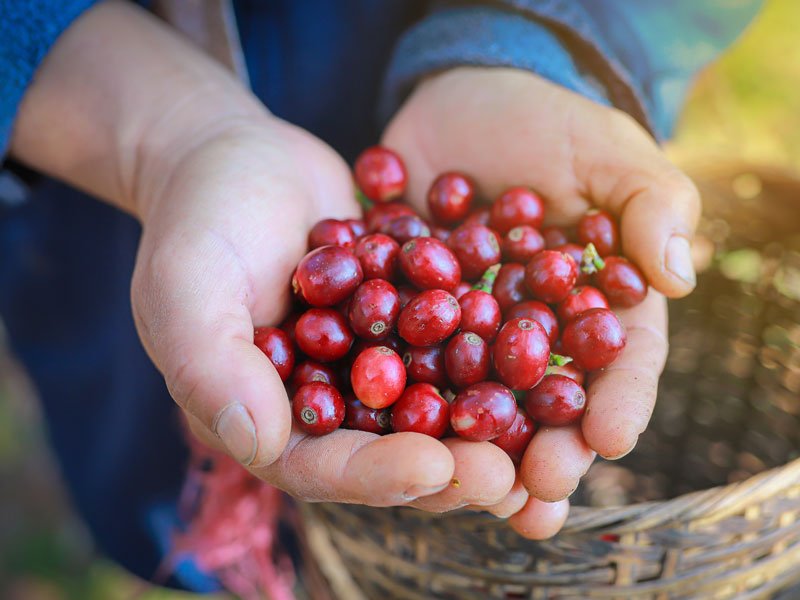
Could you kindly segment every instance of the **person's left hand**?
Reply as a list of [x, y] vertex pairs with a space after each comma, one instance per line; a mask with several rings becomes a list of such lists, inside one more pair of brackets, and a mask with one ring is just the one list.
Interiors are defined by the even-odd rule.
[[[591, 206], [607, 209], [620, 219], [624, 254], [640, 266], [653, 288], [644, 302], [634, 308], [617, 311], [627, 330], [628, 342], [624, 354], [610, 367], [593, 375], [588, 384], [588, 408], [580, 425], [537, 430], [522, 462], [516, 484], [505, 501], [489, 510], [496, 515], [510, 518], [510, 525], [527, 538], [540, 539], [554, 535], [566, 521], [569, 498], [597, 454], [610, 459], [620, 458], [632, 450], [650, 418], [667, 352], [665, 296], [678, 297], [690, 292], [696, 282], [688, 245], [699, 217], [699, 198], [692, 183], [666, 159], [650, 136], [626, 114], [594, 103], [525, 71], [464, 67], [445, 72], [421, 83], [387, 128], [382, 143], [403, 155], [409, 172], [408, 200], [425, 215], [426, 190], [438, 173], [450, 170], [462, 171], [475, 179], [481, 196], [491, 199], [511, 185], [529, 185], [546, 200], [546, 224], [571, 225]], [[438, 494], [425, 499], [425, 503], [436, 503]]]

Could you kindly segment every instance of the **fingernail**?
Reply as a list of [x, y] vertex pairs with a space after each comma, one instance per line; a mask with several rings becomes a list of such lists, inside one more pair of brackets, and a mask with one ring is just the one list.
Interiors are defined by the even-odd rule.
[[246, 407], [240, 403], [231, 403], [223, 408], [218, 414], [213, 423], [212, 430], [221, 440], [232, 457], [247, 467], [254, 461], [257, 450], [257, 441], [255, 425]]
[[616, 455], [602, 457], [608, 460], [618, 460], [626, 456], [633, 451], [636, 446], [636, 442], [626, 450]]
[[409, 487], [403, 494], [403, 496], [406, 501], [410, 501], [418, 498], [435, 494], [445, 489], [449, 486], [449, 482], [436, 486], [425, 486], [417, 484]]
[[668, 241], [665, 254], [665, 267], [673, 274], [692, 286], [696, 285], [696, 277], [692, 261], [690, 244], [688, 240], [681, 236], [675, 235]]

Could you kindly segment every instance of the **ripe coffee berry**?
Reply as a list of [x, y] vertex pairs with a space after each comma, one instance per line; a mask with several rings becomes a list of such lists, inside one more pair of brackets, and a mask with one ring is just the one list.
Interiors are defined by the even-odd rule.
[[358, 260], [351, 252], [344, 248], [336, 246], [325, 246], [309, 252], [299, 263], [292, 279], [292, 287], [295, 293], [304, 301], [313, 307], [327, 307], [336, 305], [345, 300], [353, 293], [363, 279], [363, 271]]
[[502, 265], [498, 273], [492, 289], [492, 294], [497, 301], [503, 313], [504, 313], [520, 302], [527, 298], [527, 290], [525, 284], [525, 266], [515, 263], [507, 263]]
[[437, 226], [431, 226], [431, 236], [445, 243], [446, 243], [449, 238], [451, 234], [450, 230], [443, 227]]
[[438, 223], [449, 225], [460, 222], [466, 218], [470, 210], [474, 194], [474, 185], [468, 177], [456, 172], [447, 172], [437, 177], [428, 192], [427, 199], [428, 208], [434, 220]]
[[309, 233], [308, 240], [309, 249], [313, 249], [329, 245], [339, 246], [347, 248], [352, 248], [355, 244], [356, 236], [348, 222], [334, 219], [325, 219], [315, 224]]
[[502, 254], [505, 261], [510, 262], [526, 263], [536, 254], [545, 248], [545, 240], [535, 228], [525, 225], [515, 227], [508, 232], [503, 239], [502, 246]]
[[460, 326], [462, 330], [473, 332], [488, 342], [494, 341], [501, 324], [502, 317], [499, 304], [491, 294], [481, 290], [471, 290], [457, 298], [461, 309], [461, 321]]
[[503, 235], [515, 227], [523, 225], [528, 225], [536, 229], [540, 227], [544, 218], [544, 204], [541, 198], [528, 188], [522, 187], [513, 187], [502, 193], [493, 204], [490, 210], [490, 226]]
[[619, 253], [619, 232], [615, 219], [606, 211], [595, 209], [589, 209], [579, 221], [577, 227], [577, 238], [584, 245], [592, 243], [601, 257]]
[[605, 266], [594, 275], [595, 283], [605, 294], [611, 304], [615, 306], [632, 307], [642, 302], [647, 294], [647, 284], [644, 276], [638, 268], [625, 258], [617, 256], [608, 256], [605, 260]]
[[500, 262], [501, 253], [497, 235], [487, 227], [480, 225], [462, 225], [453, 231], [447, 241], [447, 245], [453, 252], [461, 265], [463, 277], [467, 280], [474, 280], [478, 278], [491, 266]]
[[485, 381], [471, 386], [457, 395], [451, 407], [450, 424], [458, 436], [471, 441], [489, 441], [499, 436], [508, 430], [513, 423], [516, 416], [517, 408], [516, 400], [510, 390], [499, 383]]
[[574, 319], [565, 327], [562, 337], [563, 352], [572, 358], [578, 367], [588, 371], [600, 369], [609, 365], [620, 355], [626, 344], [626, 336], [624, 328], [612, 311], [608, 309], [596, 308], [582, 313]]
[[533, 257], [527, 264], [525, 274], [525, 282], [528, 289], [534, 297], [544, 302], [551, 303], [559, 302], [565, 298], [569, 292], [575, 285], [578, 273], [577, 266], [572, 258], [567, 254], [551, 250], [544, 250]]
[[354, 361], [351, 370], [351, 384], [356, 397], [367, 407], [381, 409], [391, 405], [400, 397], [404, 390], [406, 381], [406, 373], [404, 364], [396, 352], [386, 347], [380, 346], [365, 350]]
[[394, 432], [414, 432], [424, 434], [438, 439], [442, 437], [446, 431], [449, 424], [450, 408], [447, 402], [432, 385], [425, 383], [417, 383], [408, 387], [397, 402], [391, 407], [391, 427]]
[[393, 219], [380, 229], [380, 232], [385, 234], [395, 239], [399, 244], [403, 244], [417, 237], [430, 237], [431, 231], [427, 224], [419, 217], [415, 215], [404, 215]]
[[377, 202], [386, 202], [399, 197], [404, 193], [407, 181], [407, 174], [403, 162], [397, 154], [387, 148], [380, 146], [374, 146], [363, 151], [356, 160], [354, 168], [355, 179], [359, 188], [368, 198]]
[[383, 204], [376, 204], [365, 213], [365, 224], [368, 232], [377, 232], [384, 227], [393, 219], [405, 215], [416, 215], [414, 211], [409, 205], [398, 202], [391, 202]]
[[382, 279], [372, 279], [361, 284], [356, 290], [351, 299], [349, 306], [349, 323], [356, 335], [367, 340], [379, 340], [388, 336], [394, 327], [400, 310], [400, 300], [396, 289], [388, 282]]
[[488, 377], [490, 365], [490, 352], [487, 343], [475, 333], [467, 331], [463, 331], [453, 336], [447, 345], [445, 352], [445, 365], [448, 378], [456, 388], [463, 388], [484, 380]]
[[541, 234], [544, 240], [545, 246], [548, 249], [558, 249], [558, 247], [569, 243], [569, 238], [564, 229], [554, 226], [541, 228]]
[[343, 423], [343, 427], [348, 429], [368, 432], [380, 435], [389, 433], [391, 427], [390, 420], [390, 415], [388, 409], [374, 409], [364, 406], [354, 395], [349, 395], [345, 397], [345, 418]]
[[345, 416], [345, 406], [343, 398], [337, 389], [328, 384], [320, 382], [312, 382], [299, 388], [292, 399], [292, 409], [294, 417], [300, 429], [311, 435], [319, 436], [330, 433], [341, 425]]
[[512, 389], [519, 390], [526, 390], [537, 384], [543, 377], [548, 365], [550, 353], [550, 346], [547, 334], [542, 326], [537, 322], [530, 319], [518, 318], [507, 322], [501, 329], [495, 341], [492, 351], [493, 364], [499, 380], [505, 385]]
[[398, 322], [398, 332], [405, 341], [414, 346], [432, 346], [445, 340], [458, 328], [461, 318], [461, 310], [457, 300], [451, 295], [443, 290], [435, 289], [421, 292], [411, 300], [407, 306], [401, 310]]
[[567, 297], [559, 303], [557, 308], [558, 316], [562, 324], [565, 324], [572, 320], [578, 315], [592, 308], [609, 308], [608, 302], [603, 294], [596, 288], [589, 286], [578, 286], [570, 291]]
[[490, 208], [485, 207], [472, 211], [462, 224], [467, 225], [478, 225], [489, 226], [490, 218]]
[[421, 347], [409, 346], [403, 355], [403, 359], [406, 369], [408, 378], [415, 382], [428, 383], [439, 388], [445, 388], [448, 384], [445, 367], [444, 348], [440, 346]]
[[522, 458], [536, 430], [536, 425], [526, 413], [522, 409], [517, 409], [517, 413], [513, 422], [509, 429], [491, 442], [505, 451], [517, 466], [521, 463]]
[[267, 356], [274, 366], [280, 377], [284, 382], [289, 378], [294, 367], [295, 357], [293, 345], [291, 340], [287, 334], [282, 330], [274, 327], [259, 327], [254, 330], [254, 344]]
[[397, 260], [400, 250], [399, 244], [389, 236], [379, 233], [363, 236], [355, 245], [354, 252], [362, 267], [365, 280], [376, 279], [382, 279], [390, 281], [395, 277]]
[[546, 304], [533, 300], [521, 302], [515, 305], [505, 313], [505, 320], [510, 321], [517, 318], [526, 318], [538, 322], [545, 330], [552, 345], [559, 339], [559, 327], [558, 320], [553, 312]]
[[339, 378], [332, 366], [308, 360], [298, 364], [295, 368], [291, 378], [291, 385], [294, 389], [298, 389], [304, 385], [314, 382], [321, 382], [329, 384], [335, 387], [339, 387]]
[[437, 289], [450, 290], [454, 289], [461, 279], [461, 268], [458, 261], [453, 253], [445, 244], [434, 238], [424, 237], [411, 240], [403, 245], [398, 259], [400, 268], [407, 279], [420, 290]]
[[353, 343], [354, 337], [344, 316], [339, 312], [333, 309], [319, 309], [315, 308], [307, 311], [301, 316], [295, 327], [296, 337], [296, 342], [301, 351], [313, 359], [325, 362], [335, 361], [345, 356]]
[[561, 426], [570, 424], [579, 420], [585, 411], [586, 399], [586, 394], [582, 387], [571, 378], [560, 375], [547, 375], [537, 386], [527, 392], [525, 399], [525, 408], [528, 413], [536, 422], [548, 426]]

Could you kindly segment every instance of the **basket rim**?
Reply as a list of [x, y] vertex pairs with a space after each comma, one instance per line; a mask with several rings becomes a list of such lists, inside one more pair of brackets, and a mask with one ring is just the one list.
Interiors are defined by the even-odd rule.
[[690, 521], [695, 524], [710, 525], [742, 512], [749, 506], [759, 504], [796, 487], [796, 495], [800, 497], [800, 457], [785, 464], [769, 469], [738, 482], [686, 493], [669, 499], [637, 503], [611, 507], [600, 507], [578, 506], [571, 507], [569, 516], [560, 533], [576, 533], [588, 530], [601, 530], [621, 534], [653, 529], [674, 521]]

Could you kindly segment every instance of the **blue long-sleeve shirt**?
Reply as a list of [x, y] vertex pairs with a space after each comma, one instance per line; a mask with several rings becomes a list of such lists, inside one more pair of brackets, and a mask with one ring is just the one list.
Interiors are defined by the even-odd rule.
[[[412, 2], [401, 0], [235, 0], [236, 15], [253, 90], [275, 114], [310, 130], [349, 158], [377, 139], [379, 129], [421, 77], [437, 70], [463, 64], [516, 67], [529, 70], [594, 100], [626, 110], [658, 136], [668, 136], [691, 75], [729, 43], [755, 13], [758, 1], [678, 0], [667, 3], [656, 0], [498, 0], [483, 2]], [[164, 536], [186, 467], [186, 450], [164, 382], [141, 349], [130, 314], [128, 289], [139, 235], [138, 225], [125, 215], [53, 180], [38, 178], [22, 203], [7, 179], [0, 179], [0, 314], [7, 325], [12, 347], [29, 371], [40, 393], [52, 442], [76, 506], [102, 550], [144, 578], [152, 576], [165, 550]], [[0, 154], [6, 150], [18, 107], [40, 63], [61, 34], [94, 0], [0, 0]]]

